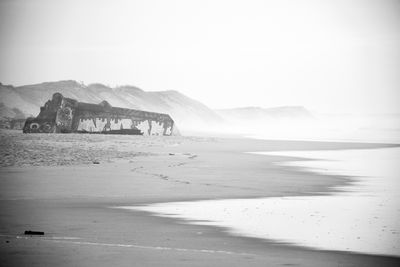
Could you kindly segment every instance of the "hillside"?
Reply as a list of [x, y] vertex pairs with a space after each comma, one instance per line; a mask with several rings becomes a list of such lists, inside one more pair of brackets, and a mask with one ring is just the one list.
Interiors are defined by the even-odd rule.
[[223, 121], [218, 114], [203, 104], [184, 95], [176, 91], [147, 92], [133, 86], [122, 86], [113, 88], [100, 84], [96, 84], [84, 85], [72, 80], [67, 81], [47, 82], [38, 84], [15, 87], [10, 85], [4, 85], [0, 84], [0, 89], [1, 117], [12, 117], [13, 114], [12, 110], [17, 109], [27, 116], [36, 116], [46, 101], [50, 99], [55, 92], [59, 92], [66, 97], [77, 99], [78, 101], [92, 103], [99, 103], [104, 100], [108, 101], [112, 106], [119, 107], [137, 109], [154, 112], [167, 113], [175, 120], [179, 128], [184, 129], [193, 129], [217, 124]]
[[23, 119], [26, 117], [24, 113], [17, 108], [10, 108], [5, 105], [2, 103], [0, 103], [0, 118], [3, 119], [10, 119], [8, 118], [15, 119]]

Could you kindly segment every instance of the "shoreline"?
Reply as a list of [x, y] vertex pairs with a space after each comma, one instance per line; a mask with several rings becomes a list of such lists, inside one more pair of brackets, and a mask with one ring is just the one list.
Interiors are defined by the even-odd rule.
[[[396, 176], [398, 170], [395, 163], [400, 151], [394, 147], [387, 149], [371, 149], [364, 154], [357, 150], [350, 150], [333, 152], [308, 151], [304, 153], [287, 153], [288, 157], [293, 154], [308, 160], [291, 162], [280, 162], [284, 166], [302, 166], [307, 171], [317, 173], [347, 175], [352, 177], [353, 182], [345, 187], [338, 188], [335, 192], [322, 192], [292, 196], [208, 200], [198, 201], [187, 201], [116, 207], [130, 211], [145, 211], [156, 216], [174, 218], [178, 219], [189, 224], [209, 225], [225, 227], [234, 235], [243, 236], [251, 236], [271, 240], [271, 242], [287, 242], [312, 249], [351, 252], [361, 254], [378, 255], [400, 257], [399, 250], [397, 219], [400, 215], [397, 209], [397, 193], [392, 189], [398, 187]], [[390, 169], [390, 165], [394, 169], [389, 172], [376, 171], [380, 168]], [[364, 167], [372, 165], [376, 162], [378, 167]], [[278, 155], [285, 155], [284, 151]], [[376, 247], [373, 243], [381, 245]]]
[[[161, 139], [146, 139], [147, 144], [155, 144], [133, 148], [135, 153], [145, 153], [126, 159], [112, 159], [115, 162], [84, 165], [0, 168], [1, 234], [17, 235], [28, 229], [43, 230], [51, 236], [61, 236], [80, 237], [86, 242], [117, 244], [134, 244], [139, 246], [193, 249], [188, 251], [172, 250], [159, 250], [119, 247], [100, 247], [63, 243], [37, 242], [33, 239], [10, 239], [11, 245], [5, 242], [6, 237], [1, 237], [0, 255], [9, 265], [36, 262], [43, 266], [60, 265], [108, 266], [112, 262], [122, 266], [206, 266], [218, 264], [222, 266], [242, 265], [259, 266], [303, 265], [312, 266], [362, 265], [367, 266], [391, 265], [395, 266], [400, 262], [400, 258], [312, 250], [280, 244], [275, 244], [251, 238], [232, 236], [222, 229], [207, 226], [185, 225], [174, 219], [157, 217], [141, 212], [136, 213], [108, 208], [112, 206], [133, 205], [177, 201], [188, 201], [204, 199], [247, 198], [296, 195], [300, 192], [314, 192], [350, 182], [352, 177], [326, 176], [307, 173], [294, 168], [284, 168], [273, 166], [272, 161], [285, 160], [284, 156], [265, 158], [244, 153], [248, 151], [319, 149], [362, 148], [378, 147], [382, 145], [283, 141], [266, 141], [241, 139], [201, 138], [183, 138], [179, 140], [169, 139], [166, 146]], [[243, 253], [231, 255], [210, 253], [205, 255], [199, 251], [205, 249]], [[118, 142], [130, 142], [130, 138], [123, 137]], [[178, 145], [170, 146], [178, 140]], [[397, 146], [383, 144], [384, 147]], [[22, 253], [23, 257], [15, 256]], [[103, 142], [113, 142], [108, 139]]]

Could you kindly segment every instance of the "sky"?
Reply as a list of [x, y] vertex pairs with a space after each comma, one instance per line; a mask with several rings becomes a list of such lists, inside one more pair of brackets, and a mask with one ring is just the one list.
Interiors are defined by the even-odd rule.
[[4, 84], [22, 85], [38, 83], [46, 81], [75, 80], [88, 84], [97, 82], [112, 86], [121, 85], [134, 85], [148, 91], [177, 90], [213, 108], [227, 108], [249, 106], [269, 107], [291, 105], [300, 105], [314, 111], [336, 113], [381, 113], [400, 112], [400, 0], [247, 0], [243, 1], [227, 0], [112, 0], [0, 0], [0, 81]]

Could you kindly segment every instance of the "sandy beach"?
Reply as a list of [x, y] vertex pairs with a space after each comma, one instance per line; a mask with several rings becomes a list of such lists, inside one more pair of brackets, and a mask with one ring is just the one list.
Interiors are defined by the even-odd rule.
[[[312, 173], [295, 167], [272, 164], [278, 161], [287, 161], [294, 158], [274, 155], [261, 156], [243, 152], [352, 149], [364, 149], [394, 146], [388, 144], [288, 141], [271, 141], [231, 138], [115, 136], [66, 134], [57, 135], [37, 134], [25, 135], [16, 131], [1, 131], [0, 194], [0, 250], [1, 266], [234, 266], [399, 266], [400, 258], [340, 252], [313, 250], [265, 240], [230, 235], [225, 229], [217, 227], [185, 224], [178, 219], [157, 217], [145, 212], [121, 210], [113, 207], [180, 201], [268, 197], [305, 196], [318, 195], [322, 192], [331, 193], [334, 189], [352, 182], [352, 177]], [[45, 231], [45, 235], [41, 237], [23, 236], [25, 230]]]

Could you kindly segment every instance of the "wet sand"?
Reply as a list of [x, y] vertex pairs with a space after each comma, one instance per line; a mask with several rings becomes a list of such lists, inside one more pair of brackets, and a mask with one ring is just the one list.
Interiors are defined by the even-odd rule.
[[[330, 191], [331, 187], [345, 185], [351, 181], [351, 177], [321, 175], [310, 173], [295, 167], [274, 166], [273, 161], [289, 159], [281, 156], [259, 156], [242, 152], [260, 151], [360, 148], [380, 147], [389, 145], [369, 144], [284, 141], [271, 141], [235, 139], [174, 137], [168, 138], [150, 138], [130, 136], [42, 135], [24, 135], [9, 131], [3, 131], [1, 148], [2, 166], [0, 173], [0, 254], [1, 266], [233, 266], [398, 266], [400, 258], [312, 250], [258, 239], [229, 235], [225, 229], [208, 226], [188, 225], [174, 219], [156, 217], [144, 212], [133, 212], [111, 208], [117, 206], [126, 206], [165, 202], [214, 199], [312, 195]], [[26, 230], [37, 230], [46, 232], [45, 237], [25, 237], [22, 233]]]

